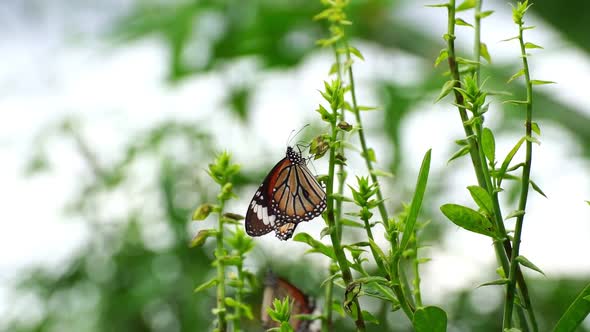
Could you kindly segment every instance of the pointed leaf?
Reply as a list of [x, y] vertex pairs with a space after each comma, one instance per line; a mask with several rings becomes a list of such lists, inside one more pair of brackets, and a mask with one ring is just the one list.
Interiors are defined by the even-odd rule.
[[481, 43], [480, 46], [480, 56], [482, 57], [490, 64], [492, 63], [490, 54], [489, 53], [487, 46], [485, 43]]
[[439, 54], [434, 63], [434, 66], [437, 67], [440, 63], [448, 58], [448, 49], [444, 48], [446, 49], [442, 49]]
[[503, 278], [501, 279], [500, 279], [488, 282], [481, 284], [476, 288], [478, 288], [486, 286], [495, 285], [502, 285], [507, 284], [509, 283], [509, 279]]
[[349, 49], [350, 53], [354, 54], [355, 56], [364, 61], [365, 60], [363, 56], [360, 51], [356, 48], [352, 46], [349, 46]]
[[321, 253], [332, 259], [336, 260], [333, 248], [326, 245], [310, 236], [309, 234], [305, 233], [298, 233], [293, 239], [293, 241], [306, 243], [313, 248], [307, 252], [314, 252]]
[[543, 47], [530, 42], [526, 42], [525, 44], [525, 48], [529, 49], [533, 49], [537, 48], [539, 49], [543, 49]]
[[214, 278], [196, 287], [194, 290], [195, 293], [200, 292], [207, 289], [217, 285], [218, 281], [217, 278]]
[[520, 69], [518, 72], [511, 76], [509, 80], [506, 82], [509, 83], [515, 79], [525, 74], [525, 73], [524, 69]]
[[375, 169], [371, 171], [371, 175], [372, 174], [376, 176], [383, 177], [387, 177], [392, 178], [394, 177], [393, 173], [377, 169]]
[[439, 4], [425, 5], [425, 7], [436, 8], [449, 7], [449, 3], [442, 3], [444, 4]]
[[495, 161], [495, 139], [492, 131], [488, 128], [484, 128], [482, 132], [482, 146], [484, 153], [485, 157], [492, 163], [496, 162]]
[[495, 12], [492, 10], [487, 10], [489, 11], [485, 11], [478, 14], [480, 18], [481, 19], [485, 18], [493, 14]]
[[538, 193], [546, 198], [548, 197], [546, 195], [541, 189], [534, 181], [530, 180], [530, 183], [533, 189]]
[[454, 154], [451, 157], [447, 162], [447, 164], [454, 160], [463, 156], [469, 153], [470, 149], [471, 148], [467, 145], [465, 146], [464, 146]]
[[369, 312], [365, 310], [362, 310], [362, 314], [364, 321], [370, 323], [375, 324], [379, 324], [379, 320]]
[[439, 101], [450, 93], [453, 89], [455, 85], [456, 81], [454, 80], [448, 80], [443, 86], [439, 95], [435, 101], [435, 103]]
[[473, 28], [473, 25], [460, 18], [456, 18], [455, 21], [456, 25], [463, 26], [467, 26]]
[[487, 218], [478, 212], [470, 208], [455, 204], [446, 204], [440, 207], [441, 211], [447, 218], [458, 226], [470, 231], [491, 237], [495, 236], [492, 225]]
[[513, 218], [517, 218], [518, 217], [523, 216], [525, 215], [525, 211], [521, 210], [516, 210], [514, 211], [513, 211], [504, 218], [506, 220]]
[[504, 175], [505, 174], [508, 167], [514, 156], [518, 151], [522, 145], [524, 141], [524, 137], [523, 136], [516, 144], [513, 148], [507, 155], [498, 173], [498, 177], [499, 179], [503, 179]]
[[400, 249], [404, 251], [409, 242], [410, 238], [413, 234], [415, 225], [425, 192], [429, 174], [431, 157], [431, 148], [425, 154], [421, 165], [414, 194], [406, 221], [401, 243]]
[[533, 132], [534, 132], [538, 135], [540, 136], [541, 134], [540, 128], [536, 122], [532, 122], [531, 124], [531, 128]]
[[556, 82], [552, 81], [536, 80], [531, 80], [531, 84], [534, 85], [539, 85], [552, 84], [556, 84]]
[[429, 306], [417, 309], [414, 315], [413, 321], [413, 325], [416, 332], [446, 332], [447, 328], [447, 316], [445, 311], [438, 307], [434, 306]]
[[577, 329], [588, 315], [590, 312], [590, 301], [588, 298], [590, 295], [590, 284], [588, 284], [580, 293], [561, 317], [552, 332], [573, 332], [577, 330]]
[[493, 214], [493, 206], [492, 199], [488, 192], [483, 188], [479, 186], [467, 186], [468, 189], [475, 203], [482, 209], [489, 213], [490, 215]]
[[521, 265], [538, 272], [543, 275], [545, 276], [544, 272], [534, 264], [525, 257], [521, 255], [520, 255], [516, 257], [516, 259]]
[[519, 39], [519, 36], [515, 36], [510, 38], [502, 40], [500, 41], [505, 42], [513, 40]]
[[458, 12], [470, 9], [475, 7], [476, 5], [476, 1], [474, 0], [466, 0], [458, 6], [456, 8], [456, 12]]

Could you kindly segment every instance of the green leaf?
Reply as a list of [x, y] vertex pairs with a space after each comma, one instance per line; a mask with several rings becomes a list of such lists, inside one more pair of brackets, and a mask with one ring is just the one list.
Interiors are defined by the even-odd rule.
[[566, 311], [561, 317], [552, 332], [575, 332], [582, 322], [590, 312], [590, 301], [588, 298], [590, 295], [590, 284], [588, 284], [580, 293], [576, 299], [572, 303]]
[[525, 215], [525, 211], [521, 210], [516, 210], [514, 211], [513, 211], [504, 218], [506, 220], [513, 218], [517, 218], [518, 217], [523, 216]]
[[455, 21], [456, 25], [463, 26], [467, 26], [473, 28], [473, 25], [460, 18], [456, 18]]
[[531, 124], [531, 128], [533, 132], [534, 132], [538, 135], [540, 136], [541, 135], [541, 131], [540, 128], [536, 122], [532, 122]]
[[196, 287], [194, 290], [195, 293], [200, 292], [204, 290], [208, 289], [217, 285], [218, 281], [217, 278], [214, 278]]
[[534, 264], [525, 257], [521, 255], [520, 255], [516, 257], [516, 261], [520, 264], [528, 268], [538, 272], [543, 275], [545, 276], [544, 272]]
[[200, 230], [191, 241], [189, 247], [193, 248], [194, 247], [198, 247], [204, 244], [207, 238], [216, 234], [217, 234], [217, 231], [213, 229], [206, 229], [204, 230]]
[[493, 214], [493, 206], [492, 199], [488, 192], [483, 188], [479, 186], [467, 186], [468, 189], [475, 203], [482, 209], [489, 213], [490, 215]]
[[338, 272], [325, 279], [321, 284], [320, 287], [324, 287], [325, 285], [325, 284], [333, 282], [336, 278], [341, 278], [341, 274], [342, 273]]
[[456, 8], [456, 12], [458, 12], [470, 9], [475, 7], [476, 5], [476, 1], [474, 0], [466, 0], [458, 6]]
[[507, 104], [520, 105], [524, 105], [528, 104], [528, 101], [524, 100], [505, 100], [507, 101], [503, 101], [502, 104]]
[[484, 153], [486, 157], [491, 163], [495, 163], [495, 139], [492, 131], [488, 128], [484, 128], [482, 134], [482, 146]]
[[487, 10], [489, 11], [485, 11], [478, 14], [479, 18], [482, 19], [487, 17], [493, 14], [495, 12], [492, 10]]
[[518, 72], [511, 76], [509, 80], [506, 82], [509, 83], [515, 79], [525, 74], [525, 73], [524, 69], [520, 69]]
[[590, 205], [590, 200], [586, 200], [585, 202], [589, 205]]
[[501, 42], [505, 42], [513, 40], [519, 39], [519, 36], [515, 36], [510, 38], [502, 40], [501, 41]]
[[493, 231], [492, 225], [487, 218], [478, 212], [470, 208], [455, 204], [446, 204], [440, 207], [441, 211], [447, 218], [458, 226], [470, 231], [484, 235], [494, 237], [495, 235]]
[[511, 328], [507, 328], [502, 331], [504, 332], [522, 332], [522, 330], [517, 328], [513, 328], [515, 327]]
[[447, 164], [454, 160], [463, 156], [469, 153], [470, 149], [470, 147], [469, 145], [465, 145], [454, 154], [451, 157], [447, 162]]
[[379, 320], [369, 312], [365, 310], [362, 310], [362, 314], [364, 321], [370, 323], [375, 324], [379, 324]]
[[384, 266], [388, 263], [388, 261], [387, 257], [378, 245], [373, 240], [369, 238], [369, 243], [372, 250], [376, 255], [375, 259], [380, 259], [382, 262]]
[[405, 250], [413, 233], [418, 214], [422, 203], [426, 188], [429, 173], [431, 157], [431, 148], [425, 154], [421, 165], [414, 194], [406, 220], [400, 248], [401, 250]]
[[446, 49], [442, 49], [439, 54], [434, 63], [434, 66], [437, 67], [440, 63], [448, 58], [448, 49], [444, 48]]
[[533, 143], [540, 145], [541, 144], [539, 140], [537, 138], [530, 136], [525, 136], [525, 139], [530, 142]]
[[435, 103], [439, 101], [450, 93], [453, 89], [456, 83], [456, 81], [454, 80], [448, 80], [443, 86], [439, 95], [435, 101], [434, 100]]
[[541, 189], [534, 181], [530, 180], [530, 183], [533, 189], [534, 190], [538, 193], [546, 198], [548, 198], [547, 197], [543, 191]]
[[378, 107], [368, 106], [363, 106], [361, 105], [357, 106], [357, 108], [359, 111], [370, 111], [379, 110], [379, 108]]
[[498, 179], [503, 179], [504, 175], [505, 174], [507, 169], [515, 154], [517, 153], [525, 139], [524, 140], [524, 137], [518, 141], [512, 149], [507, 155], [498, 173]]
[[509, 279], [505, 278], [500, 278], [502, 279], [499, 279], [481, 284], [476, 288], [478, 288], [486, 286], [497, 285], [504, 285], [509, 283]]
[[535, 49], [535, 48], [539, 49], [543, 49], [543, 47], [530, 42], [526, 42], [524, 46], [525, 46], [526, 49]]
[[446, 332], [447, 328], [447, 317], [446, 312], [442, 309], [438, 307], [434, 306], [428, 306], [426, 307], [417, 309], [414, 315], [413, 321], [413, 325], [416, 332]]
[[329, 71], [328, 75], [331, 75], [337, 73], [339, 68], [339, 63], [333, 63]]
[[387, 177], [392, 178], [394, 177], [393, 173], [377, 169], [375, 169], [371, 171], [371, 175], [372, 174], [379, 177]]
[[367, 158], [371, 161], [374, 162], [376, 162], [376, 156], [373, 148], [368, 148], [366, 152], [367, 152], [366, 155], [363, 153], [363, 157]]
[[293, 241], [306, 243], [313, 248], [307, 252], [314, 252], [321, 253], [330, 258], [336, 260], [333, 248], [326, 245], [310, 236], [309, 234], [305, 233], [298, 233], [293, 239]]
[[439, 4], [425, 5], [425, 7], [436, 8], [440, 8], [445, 7], [445, 8], [449, 7], [449, 3], [445, 3], [443, 4]]
[[537, 80], [531, 80], [531, 84], [534, 85], [540, 85], [551, 84], [555, 84], [557, 83], [553, 81]]
[[350, 53], [354, 54], [355, 56], [364, 61], [365, 60], [363, 56], [360, 51], [356, 48], [352, 46], [349, 46], [349, 49]]
[[480, 56], [482, 57], [490, 64], [492, 63], [490, 54], [489, 53], [487, 46], [485, 43], [480, 43]]

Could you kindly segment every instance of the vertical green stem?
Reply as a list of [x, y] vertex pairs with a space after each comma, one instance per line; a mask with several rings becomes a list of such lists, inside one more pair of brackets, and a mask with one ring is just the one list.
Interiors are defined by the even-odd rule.
[[[338, 230], [340, 226], [338, 221], [335, 216], [333, 192], [335, 169], [335, 160], [336, 148], [334, 143], [337, 139], [337, 127], [335, 122], [338, 117], [338, 109], [332, 109], [334, 119], [331, 125], [331, 141], [329, 160], [329, 170], [326, 188], [327, 202], [327, 216], [329, 227], [333, 229], [330, 233], [331, 240], [335, 255], [345, 283], [349, 285], [353, 280], [350, 268], [344, 252], [341, 246], [340, 237]], [[361, 308], [358, 299], [354, 299], [357, 310], [355, 323], [358, 331], [365, 331], [365, 326]]]
[[[494, 248], [505, 274], [509, 276], [510, 266], [509, 258], [512, 253], [512, 247], [507, 235], [503, 222], [501, 209], [499, 204], [498, 193], [491, 185], [491, 181], [485, 158], [481, 158], [477, 139], [471, 127], [465, 123], [469, 120], [464, 104], [464, 98], [459, 92], [454, 90], [455, 104], [457, 105], [465, 134], [469, 141], [471, 159], [479, 186], [487, 190], [492, 196], [494, 211], [494, 220], [499, 233], [506, 238], [502, 242], [494, 241]], [[449, 0], [448, 8], [448, 29], [445, 39], [447, 40], [448, 62], [452, 78], [455, 82], [455, 87], [461, 87], [459, 70], [456, 58], [454, 43], [455, 37], [455, 0]], [[528, 292], [528, 288], [520, 270], [517, 266], [516, 271], [516, 278], [523, 301], [526, 305], [526, 309], [534, 331], [537, 331], [536, 320], [531, 306], [529, 305], [531, 301]], [[480, 58], [480, 36], [481, 28], [479, 14], [481, 7], [481, 1], [476, 1], [476, 32], [475, 51], [476, 61], [479, 62]], [[479, 72], [479, 65], [476, 65], [476, 72]], [[481, 143], [481, 132], [478, 139]], [[520, 314], [522, 308], [518, 308]]]
[[[358, 133], [364, 159], [371, 179], [373, 183], [377, 184], [377, 190], [376, 195], [379, 201], [378, 208], [383, 222], [387, 223], [389, 219], [377, 177], [374, 173], [374, 170], [366, 140], [356, 96], [356, 91], [352, 66], [349, 66], [347, 71], [348, 73], [352, 103], [352, 107], [356, 122], [359, 128]], [[392, 288], [405, 313], [411, 321], [413, 318], [413, 312], [415, 309], [411, 306], [404, 293], [401, 284], [407, 285], [405, 278], [400, 279], [399, 266], [399, 259], [392, 265], [392, 277], [394, 282], [398, 282]], [[398, 244], [398, 235], [394, 234], [391, 238], [393, 252], [399, 251]], [[348, 44], [344, 43], [346, 51], [346, 55], [348, 63], [352, 60]], [[376, 255], [375, 257], [376, 262], [380, 262]]]
[[414, 289], [414, 299], [415, 297], [417, 307], [422, 307], [423, 305], [421, 295], [420, 285], [421, 281], [419, 270], [419, 265], [420, 265], [418, 257], [418, 250], [417, 233], [418, 232], [414, 231], [414, 244], [413, 265], [414, 279], [413, 283]]
[[217, 247], [216, 249], [217, 265], [217, 315], [219, 332], [223, 332], [227, 331], [227, 327], [225, 301], [225, 265], [222, 259], [225, 255], [224, 240], [224, 224], [222, 214], [223, 216], [224, 201], [221, 200], [219, 209], [218, 230], [216, 235]]
[[[237, 265], [237, 277], [239, 281], [236, 288], [236, 302], [239, 304], [243, 303], [243, 291], [244, 287], [243, 283], [245, 279], [243, 273], [243, 265], [241, 260]], [[236, 305], [234, 313], [234, 317], [233, 332], [237, 332], [241, 331], [241, 305]]]
[[476, 0], [475, 4], [474, 27], [475, 31], [474, 42], [474, 58], [476, 62], [474, 72], [477, 78], [477, 82], [479, 83], [480, 77], [480, 70], [481, 48], [481, 15], [480, 17], [482, 5], [483, 0]]
[[[519, 255], [520, 246], [524, 217], [524, 213], [516, 218], [515, 230], [513, 240], [509, 280], [507, 287], [506, 300], [504, 310], [504, 320], [503, 324], [504, 328], [510, 328], [512, 325], [512, 313], [514, 304], [516, 283], [517, 279], [516, 275], [518, 266], [516, 259]], [[533, 102], [532, 85], [530, 77], [528, 62], [523, 35], [523, 25], [519, 24], [519, 39], [527, 92], [525, 132], [527, 138], [532, 137], [532, 110]], [[526, 139], [526, 149], [525, 164], [523, 169], [521, 189], [518, 210], [525, 211], [526, 207], [530, 182], [530, 174], [532, 162], [532, 143], [530, 139]], [[527, 309], [532, 311], [532, 307]]]
[[[332, 327], [332, 307], [333, 285], [333, 280], [330, 280], [326, 286], [325, 293], [324, 311], [323, 315], [322, 326], [322, 332], [330, 332]], [[334, 274], [338, 268], [334, 264], [330, 264], [330, 275]]]

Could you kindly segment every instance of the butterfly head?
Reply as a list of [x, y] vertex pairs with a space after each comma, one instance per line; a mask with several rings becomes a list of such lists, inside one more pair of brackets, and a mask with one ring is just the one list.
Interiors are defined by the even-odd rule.
[[305, 162], [305, 160], [301, 155], [301, 153], [296, 151], [290, 146], [288, 146], [287, 149], [286, 155], [289, 160], [294, 164], [301, 164]]

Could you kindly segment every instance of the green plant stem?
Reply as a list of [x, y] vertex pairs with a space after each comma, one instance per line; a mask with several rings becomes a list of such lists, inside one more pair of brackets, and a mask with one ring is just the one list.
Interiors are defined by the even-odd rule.
[[[469, 143], [471, 160], [479, 183], [485, 183], [481, 169], [481, 160], [479, 159], [477, 143], [474, 138], [474, 134], [472, 129], [467, 122], [469, 119], [467, 112], [464, 106], [464, 99], [460, 92], [454, 89], [454, 95], [463, 126], [464, 131]], [[449, 0], [448, 11], [448, 29], [446, 37], [447, 43], [448, 57], [447, 59], [452, 77], [455, 82], [454, 87], [460, 88], [461, 86], [458, 64], [456, 60], [454, 41], [455, 39], [455, 0]]]
[[482, 5], [483, 0], [476, 0], [475, 4], [474, 23], [475, 36], [474, 43], [474, 58], [476, 62], [474, 72], [477, 78], [478, 86], [480, 79], [480, 70], [481, 48], [481, 17], [480, 17]]
[[[463, 96], [456, 90], [454, 90], [455, 102], [458, 108], [464, 131], [470, 147], [470, 156], [479, 186], [485, 189], [491, 194], [494, 208], [494, 219], [496, 227], [501, 235], [504, 239], [501, 244], [499, 241], [494, 241], [494, 249], [504, 271], [505, 275], [509, 275], [510, 267], [509, 257], [512, 255], [512, 246], [506, 232], [504, 225], [497, 191], [490, 187], [491, 182], [489, 172], [484, 158], [480, 158], [479, 148], [472, 129], [466, 122], [469, 120], [466, 110]], [[459, 69], [456, 59], [454, 43], [455, 37], [455, 0], [449, 0], [448, 11], [448, 29], [446, 37], [447, 42], [448, 58], [447, 58], [451, 75], [455, 83], [455, 87], [461, 87]], [[516, 278], [519, 288], [529, 319], [534, 331], [538, 331], [536, 320], [532, 308], [527, 286], [521, 271], [517, 266], [516, 273]], [[475, 52], [479, 64], [480, 47], [477, 47]], [[480, 44], [479, 39], [479, 34], [476, 34], [476, 44]], [[477, 70], [479, 70], [479, 65], [476, 66]], [[479, 3], [479, 10], [481, 7], [481, 3]], [[520, 307], [517, 310], [522, 311]]]
[[[347, 174], [346, 169], [345, 171], [344, 166], [341, 162], [338, 166], [338, 170], [336, 173], [338, 180], [338, 194], [342, 197], [344, 190], [344, 185], [346, 180]], [[342, 226], [340, 222], [342, 215], [342, 200], [336, 200], [336, 217], [338, 221], [339, 226], [337, 230], [339, 233], [340, 238], [342, 238]], [[341, 70], [340, 55], [337, 50], [335, 46], [333, 46], [334, 55], [336, 60], [337, 68], [337, 76], [339, 81], [342, 82], [342, 75]], [[339, 121], [345, 121], [345, 111], [341, 110], [339, 114]], [[337, 152], [344, 156], [344, 148], [341, 144]], [[340, 134], [342, 140], [344, 140], [344, 132]]]
[[417, 233], [418, 232], [414, 231], [414, 239], [415, 239], [414, 243], [413, 264], [414, 280], [413, 284], [414, 288], [414, 299], [415, 297], [417, 307], [422, 307], [423, 305], [421, 295], [420, 285], [421, 281], [419, 270], [419, 266], [420, 264], [418, 258], [418, 250]]
[[[333, 280], [330, 280], [326, 286], [325, 293], [324, 311], [323, 315], [322, 326], [322, 332], [328, 332], [331, 330], [332, 320], [332, 308], [333, 286]], [[330, 268], [330, 276], [337, 271], [332, 271], [332, 268]]]
[[[362, 155], [365, 160], [371, 181], [377, 185], [377, 190], [376, 195], [379, 202], [378, 207], [383, 223], [387, 223], [389, 219], [385, 206], [381, 189], [377, 177], [374, 173], [374, 170], [367, 145], [362, 124], [360, 113], [357, 102], [353, 71], [350, 65], [347, 71], [348, 73], [352, 103], [352, 107], [356, 122], [359, 128], [358, 133], [362, 151]], [[411, 306], [402, 289], [401, 284], [407, 285], [407, 280], [404, 279], [400, 280], [399, 265], [399, 259], [392, 267], [392, 280], [395, 284], [392, 288], [405, 313], [412, 322], [413, 318], [413, 313], [415, 309]], [[399, 242], [397, 233], [391, 236], [392, 248], [395, 253], [399, 251]], [[345, 42], [346, 56], [348, 63], [352, 60], [348, 44]], [[376, 262], [379, 264], [380, 261], [377, 256], [373, 253]], [[383, 266], [379, 267], [385, 271]]]
[[217, 266], [217, 315], [219, 332], [223, 332], [227, 331], [227, 327], [225, 301], [225, 265], [221, 258], [225, 256], [224, 239], [224, 233], [223, 210], [225, 202], [221, 200], [219, 208], [218, 231], [216, 235], [217, 246], [216, 250]]
[[[514, 305], [515, 293], [517, 278], [518, 261], [515, 261], [519, 254], [524, 218], [524, 213], [516, 218], [511, 257], [511, 262], [509, 278], [509, 282], [507, 286], [506, 298], [504, 310], [504, 318], [503, 327], [508, 328], [512, 327], [512, 313]], [[532, 137], [532, 110], [533, 102], [532, 85], [530, 77], [528, 62], [523, 35], [523, 27], [521, 23], [519, 26], [519, 39], [527, 92], [526, 115], [525, 129], [526, 137]], [[530, 174], [532, 162], [532, 141], [527, 139], [526, 142], [526, 149], [525, 164], [523, 168], [521, 190], [518, 210], [525, 211], [526, 207], [530, 182]], [[528, 309], [532, 311], [532, 308], [526, 308]]]
[[[237, 277], [239, 281], [236, 288], [236, 294], [235, 298], [237, 303], [241, 305], [243, 299], [243, 281], [244, 283], [243, 266], [242, 262], [243, 258], [242, 256], [242, 261], [237, 264]], [[234, 312], [234, 317], [233, 332], [237, 332], [241, 331], [241, 306], [237, 305]]]
[[[338, 130], [335, 122], [338, 117], [338, 109], [333, 109], [334, 120], [331, 124], [331, 141], [329, 160], [329, 171], [326, 188], [327, 202], [327, 217], [329, 225], [332, 230], [330, 233], [331, 240], [334, 252], [345, 283], [348, 286], [353, 280], [349, 264], [341, 245], [339, 232], [336, 230], [339, 228], [338, 221], [335, 217], [333, 191], [335, 167], [335, 160], [336, 148], [334, 144], [337, 139], [337, 134]], [[357, 310], [355, 323], [358, 331], [365, 331], [365, 325], [360, 305], [357, 298], [353, 301], [356, 305]]]

